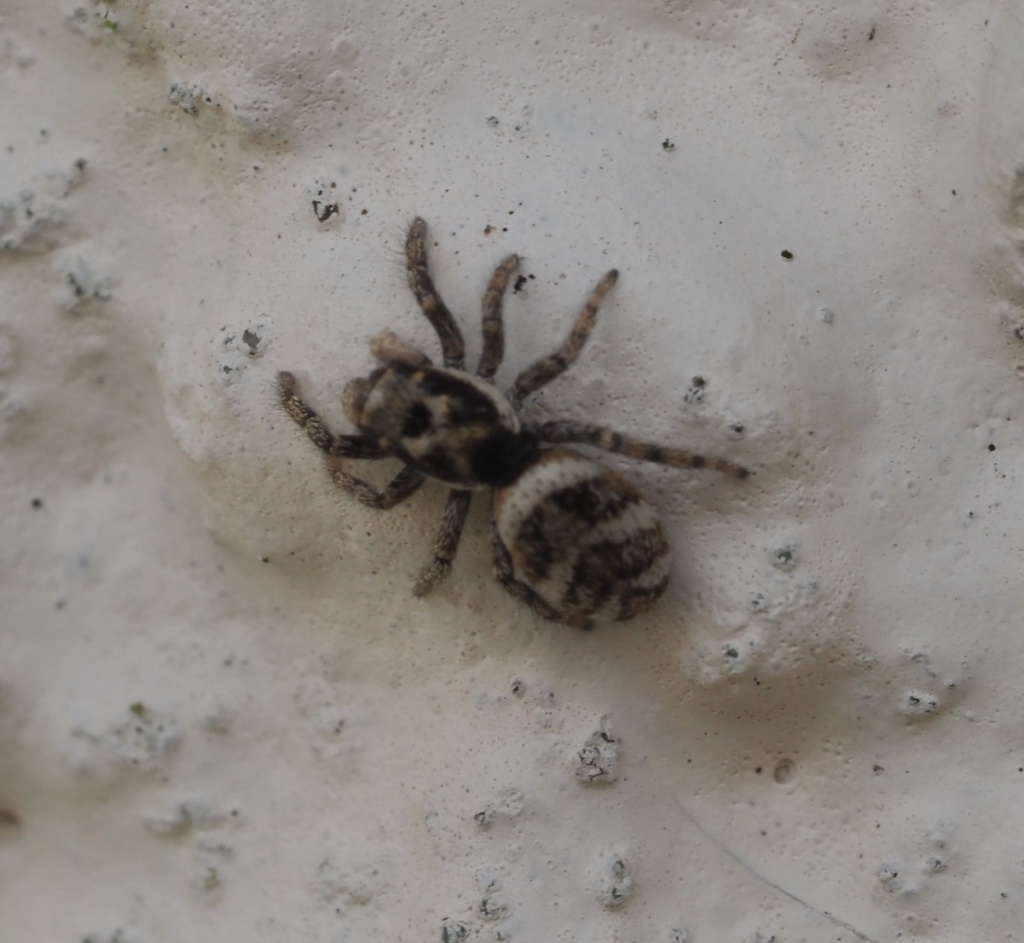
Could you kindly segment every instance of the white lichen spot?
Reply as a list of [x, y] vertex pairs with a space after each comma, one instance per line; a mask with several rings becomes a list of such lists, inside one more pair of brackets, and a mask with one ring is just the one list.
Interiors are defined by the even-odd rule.
[[1009, 337], [1018, 342], [1024, 342], [1024, 306], [1019, 305], [1008, 302], [1001, 302], [996, 308], [996, 313], [1000, 327]]
[[212, 95], [199, 85], [182, 80], [176, 80], [171, 83], [168, 92], [168, 100], [187, 114], [194, 117], [198, 115], [201, 108], [215, 105]]
[[935, 712], [940, 708], [941, 703], [938, 697], [931, 693], [923, 690], [912, 689], [905, 692], [899, 706], [900, 712], [908, 716], [914, 716], [930, 714]]
[[445, 919], [442, 925], [441, 932], [441, 943], [466, 943], [477, 936], [475, 928], [461, 920], [453, 920]]
[[130, 717], [112, 728], [108, 739], [116, 757], [122, 762], [142, 768], [154, 768], [168, 752], [177, 746], [181, 735], [177, 721], [173, 716], [149, 707], [140, 701], [129, 706]]
[[612, 783], [616, 780], [620, 749], [620, 740], [608, 729], [608, 716], [601, 718], [600, 727], [587, 738], [583, 746], [576, 755], [575, 772], [576, 778], [585, 783]]
[[339, 201], [335, 180], [316, 179], [308, 189], [313, 214], [317, 222], [323, 227], [332, 228], [345, 220], [345, 212]]
[[192, 882], [193, 886], [208, 898], [218, 898], [223, 890], [223, 878], [219, 869], [212, 865], [207, 865], [199, 870]]
[[320, 902], [342, 909], [364, 906], [372, 900], [375, 892], [375, 884], [380, 872], [376, 867], [370, 866], [359, 868], [342, 868], [330, 856], [322, 861], [318, 867], [314, 886]]
[[903, 864], [892, 861], [882, 863], [875, 873], [882, 889], [889, 894], [901, 897], [907, 897], [919, 891], [919, 885], [908, 872], [907, 867]]
[[273, 338], [274, 321], [268, 313], [260, 313], [245, 327], [223, 327], [218, 338], [213, 341], [212, 352], [213, 366], [217, 379], [227, 387], [231, 388], [244, 376], [251, 362], [265, 354]]
[[148, 772], [158, 769], [167, 755], [177, 747], [181, 734], [177, 721], [173, 716], [151, 708], [139, 701], [128, 707], [126, 719], [116, 722], [105, 732], [91, 731], [82, 727], [72, 728], [63, 756], [76, 776], [93, 777], [110, 774], [115, 767], [128, 767]]
[[152, 833], [167, 836], [174, 836], [182, 834], [191, 829], [206, 830], [217, 828], [230, 820], [230, 816], [208, 799], [191, 798], [183, 801], [166, 811], [145, 811], [141, 817], [143, 826]]
[[779, 546], [769, 549], [769, 559], [772, 565], [779, 570], [788, 571], [792, 571], [796, 567], [798, 559], [798, 545], [796, 541], [791, 541]]
[[509, 909], [508, 903], [501, 889], [500, 881], [492, 875], [482, 875], [483, 892], [477, 906], [477, 913], [482, 920], [489, 922], [494, 922], [506, 917]]
[[606, 908], [613, 909], [623, 905], [634, 893], [634, 881], [629, 863], [624, 856], [615, 851], [602, 857], [597, 868], [597, 879], [595, 893], [597, 900]]
[[144, 828], [154, 834], [162, 836], [174, 837], [183, 834], [190, 829], [192, 824], [184, 809], [183, 805], [179, 805], [172, 810], [167, 812], [151, 811], [146, 811], [141, 814], [141, 821]]
[[28, 253], [49, 251], [62, 243], [67, 222], [67, 215], [62, 205], [65, 200], [84, 181], [87, 162], [80, 157], [67, 168], [51, 170], [37, 177], [31, 185], [23, 187], [16, 195], [0, 198], [0, 251]]
[[938, 873], [945, 870], [947, 866], [945, 859], [937, 855], [930, 855], [925, 861], [925, 868], [930, 874]]
[[85, 258], [77, 255], [71, 259], [58, 262], [57, 271], [67, 290], [61, 303], [63, 308], [68, 311], [80, 310], [92, 301], [107, 302], [112, 298], [113, 281], [109, 276], [97, 273]]
[[484, 809], [474, 815], [474, 820], [480, 828], [489, 828], [497, 818], [511, 819], [521, 814], [523, 807], [523, 794], [517, 789], [511, 788], [502, 792], [495, 801], [486, 805]]
[[237, 336], [238, 350], [248, 358], [255, 359], [261, 357], [267, 350], [272, 339], [274, 323], [269, 314], [261, 313]]

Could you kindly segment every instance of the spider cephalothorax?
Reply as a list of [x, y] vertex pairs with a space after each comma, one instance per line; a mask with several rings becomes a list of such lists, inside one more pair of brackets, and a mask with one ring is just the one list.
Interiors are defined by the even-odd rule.
[[[577, 443], [677, 468], [709, 468], [743, 479], [747, 470], [724, 460], [637, 441], [603, 427], [568, 420], [523, 425], [516, 411], [525, 398], [565, 371], [575, 361], [594, 326], [599, 306], [618, 278], [616, 270], [608, 272], [593, 290], [561, 348], [522, 371], [504, 396], [492, 383], [503, 356], [502, 300], [511, 274], [519, 267], [518, 256], [509, 256], [495, 269], [483, 298], [483, 350], [475, 375], [465, 371], [463, 335], [433, 285], [427, 266], [425, 221], [416, 218], [405, 242], [409, 285], [440, 338], [445, 366], [435, 367], [427, 356], [388, 333], [376, 336], [370, 347], [381, 365], [368, 376], [348, 383], [343, 409], [360, 432], [353, 435], [332, 434], [302, 398], [293, 374], [280, 372], [277, 385], [284, 408], [327, 455], [327, 465], [337, 484], [371, 507], [386, 510], [413, 494], [428, 476], [452, 485], [436, 542], [433, 560], [416, 583], [415, 592], [423, 596], [450, 571], [474, 489], [494, 489], [490, 530], [495, 574], [501, 585], [545, 618], [587, 628], [596, 619], [629, 619], [648, 608], [664, 592], [669, 580], [670, 549], [656, 511], [630, 482], [593, 459], [560, 444]], [[376, 459], [391, 456], [405, 465], [381, 491], [348, 473], [341, 459]]]
[[379, 438], [393, 454], [429, 476], [465, 488], [495, 487], [514, 479], [539, 450], [537, 438], [523, 429], [510, 403], [493, 386], [462, 371], [394, 360], [373, 372], [367, 380], [353, 381], [348, 388], [349, 416], [362, 432]]

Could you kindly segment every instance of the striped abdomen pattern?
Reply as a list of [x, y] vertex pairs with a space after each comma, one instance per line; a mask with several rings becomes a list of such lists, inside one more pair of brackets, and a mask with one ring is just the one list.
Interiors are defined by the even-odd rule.
[[670, 548], [654, 508], [630, 482], [587, 456], [567, 448], [548, 448], [512, 483], [495, 491], [494, 514], [498, 532], [510, 554], [519, 577], [560, 613], [565, 621], [626, 620], [647, 609], [667, 588], [670, 566]]

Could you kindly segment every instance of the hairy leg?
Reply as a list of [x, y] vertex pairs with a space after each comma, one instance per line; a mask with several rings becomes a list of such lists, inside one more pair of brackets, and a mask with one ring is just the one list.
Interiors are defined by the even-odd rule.
[[518, 406], [529, 395], [542, 387], [561, 374], [576, 360], [595, 325], [598, 310], [605, 297], [618, 280], [618, 270], [610, 270], [598, 283], [592, 291], [579, 314], [568, 337], [556, 352], [535, 362], [520, 373], [509, 392], [508, 397], [514, 406]]
[[424, 481], [424, 475], [411, 466], [405, 465], [384, 488], [379, 490], [364, 480], [352, 475], [344, 469], [341, 458], [331, 454], [326, 461], [327, 467], [336, 485], [351, 494], [362, 504], [380, 510], [388, 510], [405, 500], [417, 491]]
[[463, 369], [465, 360], [465, 347], [462, 335], [449, 310], [435, 288], [429, 273], [425, 240], [427, 233], [427, 223], [417, 216], [410, 227], [406, 243], [407, 277], [408, 283], [425, 315], [433, 326], [440, 339], [445, 367]]
[[405, 466], [380, 492], [368, 483], [348, 473], [342, 465], [342, 458], [375, 459], [387, 457], [391, 452], [374, 437], [362, 435], [341, 435], [333, 433], [325, 426], [319, 416], [302, 400], [296, 379], [291, 373], [282, 372], [278, 374], [278, 389], [283, 407], [316, 445], [327, 454], [326, 464], [336, 484], [351, 493], [363, 504], [380, 509], [389, 509], [413, 494], [423, 482], [424, 476], [410, 466]]
[[515, 255], [510, 255], [499, 264], [492, 275], [482, 299], [482, 326], [483, 346], [477, 372], [478, 377], [491, 381], [504, 358], [504, 331], [502, 315], [503, 299], [511, 274], [518, 269], [521, 260]]
[[360, 459], [378, 459], [391, 455], [390, 450], [375, 437], [361, 434], [351, 435], [335, 434], [329, 430], [318, 415], [302, 398], [297, 381], [292, 373], [281, 371], [277, 378], [277, 388], [281, 403], [288, 415], [302, 428], [317, 447], [329, 455]]
[[592, 622], [584, 618], [566, 619], [542, 597], [526, 583], [516, 578], [512, 558], [498, 531], [497, 523], [492, 519], [489, 530], [493, 559], [493, 571], [496, 579], [506, 591], [529, 606], [533, 611], [546, 620], [568, 624], [581, 629], [592, 629]]
[[472, 491], [459, 489], [449, 490], [441, 526], [435, 538], [432, 562], [424, 570], [415, 584], [414, 591], [415, 596], [424, 596], [448, 576], [456, 553], [471, 502]]
[[705, 456], [694, 452], [639, 441], [602, 426], [572, 421], [552, 421], [528, 427], [544, 442], [564, 444], [577, 443], [590, 445], [603, 450], [643, 461], [684, 469], [711, 469], [741, 479], [748, 477], [751, 473], [745, 468], [721, 458]]

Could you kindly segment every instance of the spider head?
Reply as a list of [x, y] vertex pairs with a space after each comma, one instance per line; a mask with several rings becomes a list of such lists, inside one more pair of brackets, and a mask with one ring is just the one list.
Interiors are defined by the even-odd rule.
[[346, 388], [346, 411], [362, 432], [385, 439], [398, 457], [430, 476], [463, 488], [493, 487], [513, 480], [540, 450], [534, 435], [523, 432], [512, 405], [490, 383], [459, 370], [391, 361], [374, 371], [368, 378], [354, 381]]

